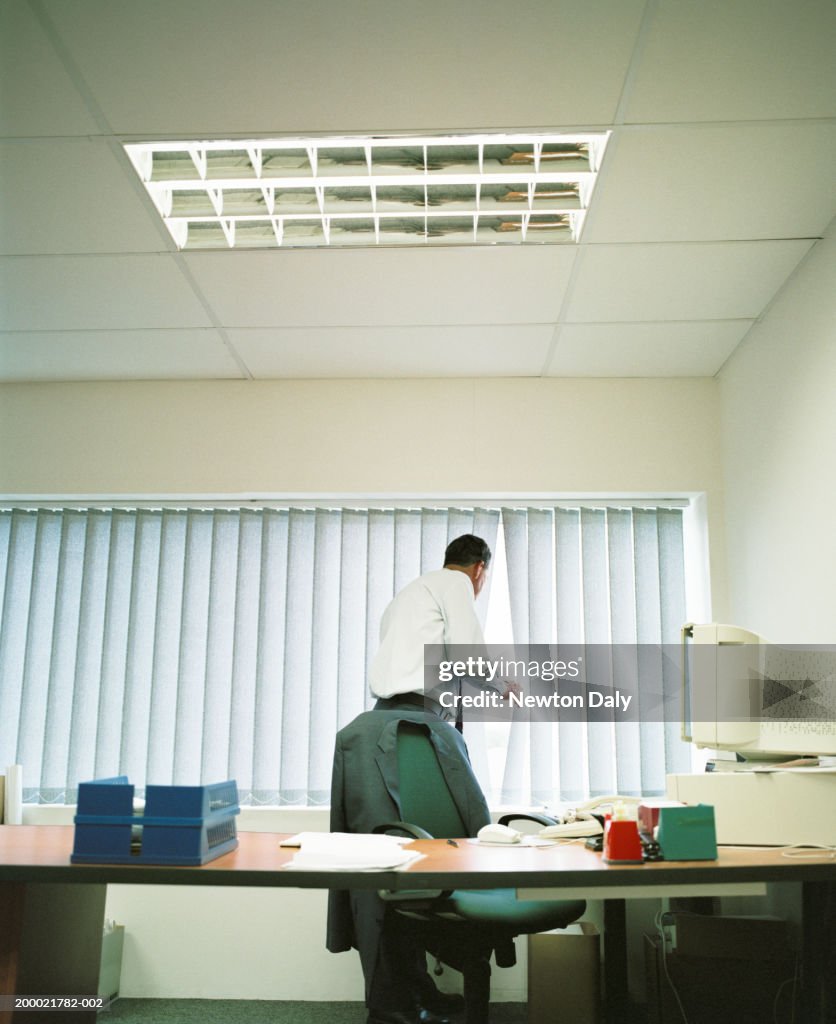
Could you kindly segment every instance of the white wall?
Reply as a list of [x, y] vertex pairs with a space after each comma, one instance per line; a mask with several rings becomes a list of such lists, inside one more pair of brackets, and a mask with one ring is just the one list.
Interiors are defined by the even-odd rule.
[[[325, 950], [327, 892], [319, 890], [223, 887], [109, 885], [105, 916], [126, 925], [121, 994], [126, 997], [159, 998], [232, 998], [278, 1000], [363, 1000], [363, 981], [357, 952], [334, 955]], [[328, 810], [262, 812], [244, 809], [238, 823], [240, 830], [290, 832], [328, 830]]]
[[833, 643], [836, 626], [836, 379], [836, 229], [833, 224], [723, 370], [720, 376], [729, 592], [729, 621], [757, 631], [770, 640], [792, 643]]
[[308, 381], [34, 384], [0, 386], [0, 495], [321, 494], [470, 494], [611, 493], [670, 495], [705, 492], [710, 537], [714, 605], [722, 607], [725, 599], [718, 389], [713, 380], [473, 380]]
[[717, 484], [716, 386], [709, 380], [592, 380], [469, 379], [459, 380], [168, 382], [0, 385], [0, 422], [6, 442], [0, 466], [0, 493], [79, 493], [343, 492], [630, 491], [706, 489]]
[[[125, 926], [120, 994], [127, 998], [177, 998], [293, 1000], [363, 1000], [363, 980], [357, 953], [329, 954], [324, 946], [327, 896], [325, 891], [285, 888], [108, 885], [105, 917]], [[328, 809], [243, 809], [236, 822], [238, 831], [277, 832], [328, 831]], [[75, 807], [24, 805], [24, 824], [72, 824]], [[516, 970], [513, 984], [497, 986], [497, 998], [520, 999], [525, 976]], [[457, 980], [448, 974], [443, 983], [454, 989]]]
[[[559, 381], [555, 380], [420, 380], [21, 385], [0, 386], [0, 495], [320, 494], [472, 494], [613, 493], [669, 495], [703, 493], [710, 534], [714, 604], [722, 608], [724, 589], [718, 387], [712, 380]], [[357, 954], [329, 955], [324, 948], [325, 894], [293, 890], [205, 890], [112, 886], [108, 898], [108, 915], [127, 925], [122, 994], [129, 996], [362, 999], [362, 982]], [[496, 999], [525, 998], [525, 945], [520, 942], [520, 962], [515, 969], [495, 972], [493, 990]], [[268, 827], [295, 832], [300, 827], [281, 818]]]

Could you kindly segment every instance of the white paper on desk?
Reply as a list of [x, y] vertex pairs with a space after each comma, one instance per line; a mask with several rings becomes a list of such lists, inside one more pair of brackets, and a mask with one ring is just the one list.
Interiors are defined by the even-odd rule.
[[405, 849], [396, 837], [381, 835], [354, 835], [313, 833], [305, 837], [299, 851], [285, 867], [289, 870], [368, 871], [398, 870], [407, 866], [423, 856], [418, 852]]
[[[542, 838], [534, 834], [523, 834], [518, 843], [498, 842], [492, 842], [481, 840], [477, 837], [469, 838], [467, 842], [474, 845], [495, 848], [511, 849], [525, 847], [545, 847], [558, 845], [567, 841], [565, 837], [549, 838]], [[574, 839], [581, 837], [571, 837]]]
[[6, 772], [5, 800], [4, 823], [10, 825], [17, 825], [22, 824], [22, 782], [23, 770], [21, 765], [9, 765]]
[[320, 839], [324, 836], [336, 837], [347, 842], [382, 839], [402, 845], [414, 842], [413, 837], [391, 836], [385, 834], [332, 832], [328, 833], [320, 832], [302, 832], [282, 840], [279, 845], [284, 848], [302, 847], [307, 841]]

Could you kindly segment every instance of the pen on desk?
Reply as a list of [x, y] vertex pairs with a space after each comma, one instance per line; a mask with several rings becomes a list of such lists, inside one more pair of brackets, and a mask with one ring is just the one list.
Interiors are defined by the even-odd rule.
[[454, 847], [458, 847], [458, 843], [455, 840], [451, 839], [447, 839], [447, 844], [452, 846]]

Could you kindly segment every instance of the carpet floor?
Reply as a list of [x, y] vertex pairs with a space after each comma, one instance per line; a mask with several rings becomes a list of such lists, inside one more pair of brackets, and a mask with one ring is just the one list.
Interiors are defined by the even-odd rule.
[[[365, 1008], [361, 1002], [325, 1002], [289, 1001], [170, 999], [141, 999], [119, 998], [101, 1019], [102, 1024], [365, 1024], [366, 1014]], [[491, 1024], [527, 1024], [526, 1005], [521, 1003], [498, 1003], [491, 1006]]]

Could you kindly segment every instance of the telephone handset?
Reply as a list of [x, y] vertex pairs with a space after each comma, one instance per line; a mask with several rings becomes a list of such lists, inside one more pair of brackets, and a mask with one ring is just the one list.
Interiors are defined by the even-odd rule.
[[606, 795], [593, 798], [586, 802], [567, 809], [558, 816], [558, 823], [544, 827], [538, 834], [541, 838], [579, 838], [599, 835], [603, 833], [602, 819], [606, 813], [612, 813], [617, 805], [622, 804], [639, 805], [641, 798], [630, 796]]

